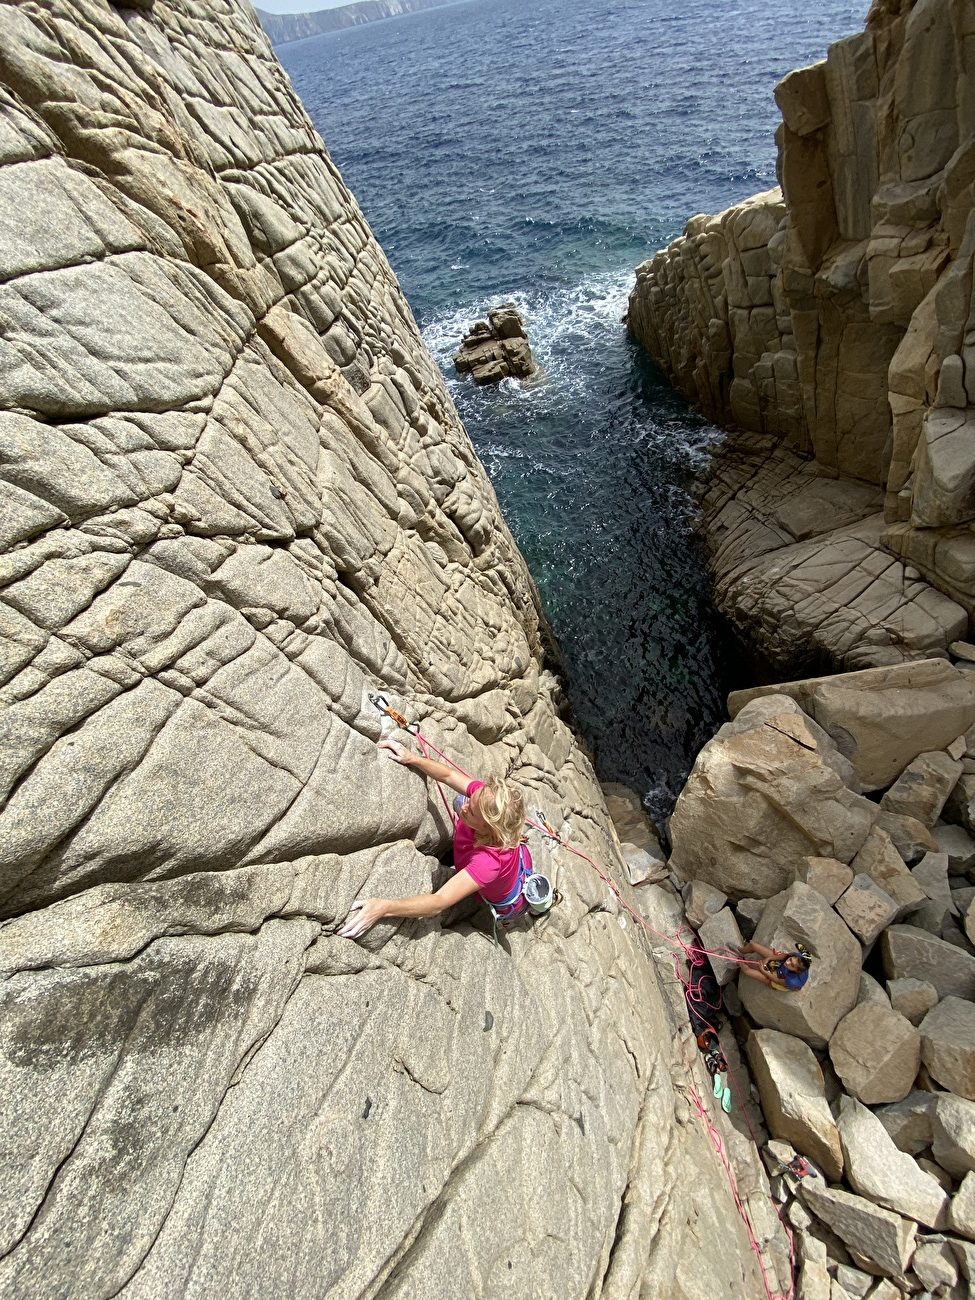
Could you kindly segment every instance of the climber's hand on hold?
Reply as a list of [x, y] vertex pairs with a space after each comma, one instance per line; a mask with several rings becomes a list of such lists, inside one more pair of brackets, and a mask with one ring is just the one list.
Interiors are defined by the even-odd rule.
[[387, 739], [383, 739], [377, 742], [377, 748], [389, 752], [393, 759], [400, 764], [409, 766], [415, 762], [416, 756], [409, 750], [393, 741]]
[[338, 932], [339, 936], [348, 938], [357, 939], [361, 937], [378, 921], [386, 915], [385, 905], [387, 900], [379, 899], [370, 899], [366, 900], [356, 900], [352, 905], [344, 925]]

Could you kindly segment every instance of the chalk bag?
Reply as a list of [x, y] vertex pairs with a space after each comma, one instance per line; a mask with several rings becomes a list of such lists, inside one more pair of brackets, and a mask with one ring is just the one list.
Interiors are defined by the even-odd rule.
[[537, 872], [528, 876], [523, 887], [523, 894], [528, 908], [533, 915], [541, 915], [549, 911], [553, 905], [554, 897], [552, 885], [548, 878]]

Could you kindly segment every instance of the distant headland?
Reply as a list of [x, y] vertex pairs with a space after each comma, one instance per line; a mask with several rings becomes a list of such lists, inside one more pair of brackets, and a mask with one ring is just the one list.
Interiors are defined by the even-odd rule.
[[440, 7], [457, 2], [457, 0], [355, 0], [357, 2], [330, 9], [307, 13], [285, 14], [272, 14], [257, 8], [256, 12], [263, 29], [274, 45], [280, 45], [311, 36], [399, 16], [417, 11]]

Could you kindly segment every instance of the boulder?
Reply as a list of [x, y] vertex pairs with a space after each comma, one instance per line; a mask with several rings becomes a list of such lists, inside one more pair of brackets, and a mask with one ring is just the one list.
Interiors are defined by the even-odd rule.
[[527, 338], [521, 316], [513, 305], [508, 304], [489, 312], [487, 321], [477, 321], [463, 338], [459, 349], [453, 359], [457, 374], [468, 374], [480, 385], [497, 382], [506, 377], [526, 379], [535, 373], [536, 367]]
[[[975, 1244], [965, 1240], [953, 1239], [951, 1243], [963, 1277], [970, 1283], [975, 1281]], [[963, 1294], [958, 1300], [968, 1300], [968, 1296]]]
[[763, 914], [767, 900], [763, 899], [747, 898], [738, 901], [734, 906], [735, 913], [742, 933], [746, 940], [750, 940], [753, 936]]
[[936, 1180], [921, 1170], [911, 1156], [898, 1149], [878, 1118], [857, 1100], [849, 1096], [841, 1098], [837, 1127], [843, 1154], [846, 1179], [853, 1190], [875, 1202], [931, 1228], [944, 1227], [949, 1196]]
[[975, 1101], [975, 1003], [948, 995], [929, 1011], [920, 1024], [921, 1044], [921, 1058], [932, 1078], [945, 1089], [971, 1101]]
[[913, 878], [887, 832], [876, 826], [871, 829], [862, 847], [852, 861], [851, 868], [855, 874], [866, 874], [895, 902], [900, 917], [924, 903], [926, 896], [920, 886]]
[[752, 1032], [747, 1039], [747, 1053], [753, 1076], [760, 1093], [763, 1114], [770, 1132], [777, 1138], [790, 1143], [798, 1151], [813, 1161], [830, 1181], [837, 1181], [842, 1177], [843, 1162], [838, 1131], [825, 1097], [823, 1073], [811, 1049], [799, 1039], [772, 1029], [761, 1029]]
[[931, 1113], [932, 1127], [932, 1152], [936, 1161], [953, 1176], [960, 1179], [975, 1169], [975, 1103], [949, 1093], [937, 1094]]
[[906, 1097], [916, 1078], [920, 1061], [920, 1035], [918, 1029], [897, 1012], [874, 1003], [866, 1003], [856, 1007], [840, 1021], [829, 1042], [830, 1059], [846, 1090], [868, 1105], [898, 1101]]
[[964, 922], [965, 932], [969, 942], [975, 945], [975, 898], [972, 898], [965, 913]]
[[652, 857], [649, 852], [630, 843], [622, 843], [621, 854], [626, 867], [627, 877], [631, 885], [640, 886], [652, 883], [659, 883], [667, 878], [669, 873], [665, 861]]
[[805, 716], [791, 698], [771, 696], [746, 707], [703, 748], [678, 800], [669, 826], [673, 847], [671, 866], [682, 880], [704, 879], [734, 899], [771, 896], [790, 886], [809, 856], [830, 857], [848, 863], [862, 846], [877, 813], [876, 807], [845, 784], [851, 770], [828, 736]]
[[855, 1257], [867, 1261], [884, 1276], [900, 1277], [909, 1265], [914, 1249], [916, 1225], [893, 1212], [874, 1205], [871, 1201], [836, 1188], [827, 1188], [808, 1178], [801, 1186], [801, 1196], [807, 1208], [836, 1233]]
[[833, 737], [842, 752], [852, 761], [863, 790], [886, 789], [918, 754], [943, 749], [975, 722], [975, 680], [945, 659], [935, 658], [733, 692], [727, 702], [732, 719], [753, 700], [773, 692], [794, 698], [801, 708]]
[[888, 834], [897, 851], [906, 864], [915, 864], [927, 853], [937, 851], [938, 845], [931, 831], [915, 818], [882, 810], [878, 810], [875, 826]]
[[944, 853], [928, 853], [911, 871], [912, 877], [925, 894], [927, 901], [911, 912], [909, 924], [940, 936], [946, 917], [955, 910], [955, 906], [948, 878], [948, 855]]
[[710, 954], [708, 959], [719, 985], [724, 985], [736, 977], [740, 968], [737, 960], [726, 960], [717, 954], [726, 951], [736, 954], [744, 942], [731, 908], [726, 907], [706, 919], [698, 931], [704, 947], [708, 949]]
[[933, 1138], [932, 1117], [936, 1094], [915, 1089], [901, 1101], [883, 1106], [875, 1112], [898, 1149], [914, 1156], [931, 1145]]
[[975, 839], [961, 826], [938, 824], [932, 830], [939, 851], [948, 855], [948, 870], [951, 875], [963, 874], [975, 866]]
[[768, 902], [755, 933], [755, 941], [768, 948], [790, 951], [799, 940], [813, 956], [808, 982], [797, 992], [780, 992], [743, 976], [738, 987], [744, 1009], [758, 1024], [796, 1035], [816, 1047], [825, 1046], [840, 1019], [855, 1006], [858, 993], [861, 967], [861, 947], [843, 922], [820, 894], [807, 885], [797, 882]]
[[720, 911], [727, 901], [726, 895], [705, 881], [694, 880], [687, 886], [685, 894], [685, 904], [688, 923], [697, 931], [708, 917]]
[[881, 1005], [889, 1009], [891, 1005], [888, 995], [876, 980], [865, 971], [861, 971], [857, 1005], [872, 1003]]
[[975, 1172], [967, 1172], [949, 1205], [947, 1217], [947, 1225], [950, 1230], [971, 1240], [975, 1240]]
[[836, 910], [854, 933], [866, 947], [871, 946], [883, 930], [896, 919], [900, 910], [898, 904], [878, 885], [868, 876], [862, 873], [854, 876], [852, 883], [835, 904]]
[[797, 879], [820, 892], [831, 905], [835, 905], [838, 898], [852, 883], [853, 873], [850, 867], [832, 858], [808, 857], [798, 871]]
[[863, 1300], [877, 1279], [870, 1274], [846, 1265], [839, 1265], [835, 1272], [835, 1281], [843, 1290], [846, 1294], [855, 1300]]
[[[959, 825], [970, 834], [975, 833], [975, 772], [963, 771], [944, 806], [942, 816], [946, 822]], [[963, 764], [967, 762], [972, 760], [963, 760]]]
[[944, 1237], [921, 1240], [916, 1250], [911, 1266], [913, 1272], [927, 1292], [943, 1296], [957, 1283], [959, 1272], [954, 1251]]
[[938, 993], [935, 987], [926, 981], [909, 978], [888, 980], [887, 989], [891, 1007], [904, 1016], [914, 1025], [919, 1025], [924, 1017], [938, 1002]]
[[881, 949], [885, 973], [890, 979], [907, 977], [925, 981], [933, 985], [940, 997], [953, 996], [975, 1000], [975, 958], [957, 947], [909, 925], [893, 925], [881, 937]]
[[920, 754], [910, 762], [895, 782], [881, 798], [880, 807], [888, 811], [915, 818], [931, 828], [938, 819], [947, 800], [962, 773], [962, 765], [941, 749]]
[[796, 1300], [831, 1300], [831, 1278], [824, 1264], [812, 1260], [806, 1260], [802, 1264], [798, 1274], [796, 1288]]
[[601, 785], [607, 808], [620, 842], [624, 845], [628, 843], [647, 852], [655, 860], [666, 860], [666, 855], [661, 847], [659, 835], [638, 793], [626, 785], [608, 782]]

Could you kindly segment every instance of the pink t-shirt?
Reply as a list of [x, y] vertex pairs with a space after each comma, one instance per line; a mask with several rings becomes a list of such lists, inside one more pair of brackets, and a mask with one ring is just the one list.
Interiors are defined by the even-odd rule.
[[[518, 880], [518, 848], [499, 848], [475, 844], [475, 832], [458, 818], [456, 823], [454, 837], [454, 863], [457, 871], [467, 870], [476, 882], [480, 893], [486, 901], [497, 904], [505, 900], [513, 892]], [[474, 780], [469, 783], [466, 791], [468, 799], [484, 786], [484, 781]], [[525, 846], [525, 862], [530, 866], [530, 856]]]

